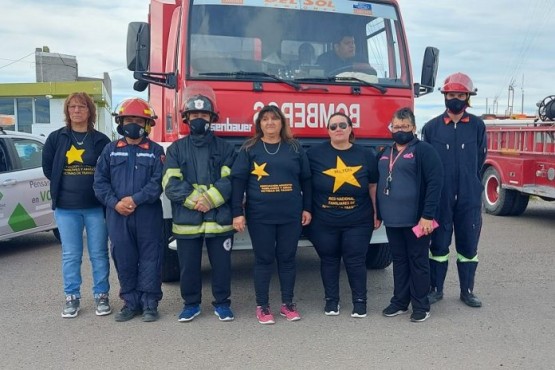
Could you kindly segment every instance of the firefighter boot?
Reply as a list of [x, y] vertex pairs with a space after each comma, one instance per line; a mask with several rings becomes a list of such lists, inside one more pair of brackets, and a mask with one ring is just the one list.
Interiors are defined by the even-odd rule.
[[438, 262], [430, 258], [430, 276], [431, 282], [430, 287], [430, 291], [428, 294], [428, 299], [430, 304], [435, 303], [443, 298], [443, 286], [444, 282], [447, 272], [448, 266], [448, 262]]
[[457, 264], [461, 291], [460, 298], [467, 306], [477, 308], [483, 306], [479, 298], [473, 294], [474, 280], [477, 264], [476, 262], [462, 262], [458, 261]]

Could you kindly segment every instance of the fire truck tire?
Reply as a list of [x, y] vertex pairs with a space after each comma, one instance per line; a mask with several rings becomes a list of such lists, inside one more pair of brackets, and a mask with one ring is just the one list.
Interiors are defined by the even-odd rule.
[[392, 260], [389, 245], [388, 243], [381, 243], [379, 244], [373, 244], [369, 245], [367, 254], [366, 259], [366, 265], [368, 269], [378, 270], [387, 268], [391, 264]]
[[60, 234], [58, 228], [56, 228], [52, 230], [55, 237], [58, 241], [62, 241], [61, 240]]
[[522, 214], [526, 209], [529, 201], [529, 195], [520, 193], [515, 191], [514, 201], [513, 202], [513, 206], [509, 214], [513, 216], [518, 216]]
[[488, 167], [484, 173], [482, 181], [484, 187], [484, 191], [482, 197], [484, 206], [486, 213], [499, 216], [509, 215], [512, 210], [514, 202], [515, 193], [514, 191], [502, 188], [501, 181], [498, 171], [493, 167]]
[[168, 282], [179, 281], [180, 277], [180, 271], [179, 262], [178, 258], [177, 251], [169, 248], [169, 243], [175, 239], [172, 233], [172, 223], [171, 219], [165, 219], [164, 222], [163, 233], [164, 249], [163, 253], [162, 270], [162, 282]]

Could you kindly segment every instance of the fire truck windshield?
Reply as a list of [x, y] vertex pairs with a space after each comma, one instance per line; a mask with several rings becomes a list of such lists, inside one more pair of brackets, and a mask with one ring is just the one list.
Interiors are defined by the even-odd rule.
[[410, 88], [410, 70], [403, 29], [396, 8], [391, 5], [357, 1], [311, 0], [246, 0], [238, 1], [194, 0], [190, 15], [187, 66], [190, 80], [198, 79], [237, 80], [238, 74], [244, 79], [256, 81], [263, 77], [265, 81], [285, 82], [289, 81], [332, 84], [359, 83], [375, 86]]

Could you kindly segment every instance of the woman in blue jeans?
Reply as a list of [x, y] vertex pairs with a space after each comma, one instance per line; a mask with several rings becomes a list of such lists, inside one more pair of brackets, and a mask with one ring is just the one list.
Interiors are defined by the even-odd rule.
[[107, 136], [93, 128], [96, 117], [96, 108], [91, 98], [85, 93], [72, 93], [64, 102], [64, 110], [66, 126], [51, 133], [48, 138], [43, 149], [42, 167], [45, 175], [50, 181], [50, 189], [55, 216], [62, 244], [62, 270], [64, 289], [66, 299], [62, 313], [63, 318], [75, 318], [80, 308], [81, 265], [83, 253], [83, 231], [86, 230], [88, 252], [92, 267], [93, 279], [93, 289], [96, 315], [103, 316], [111, 313], [108, 295], [110, 287], [109, 282], [109, 260], [107, 242], [107, 232], [103, 207], [96, 198], [92, 187], [96, 162], [104, 147], [110, 141]]

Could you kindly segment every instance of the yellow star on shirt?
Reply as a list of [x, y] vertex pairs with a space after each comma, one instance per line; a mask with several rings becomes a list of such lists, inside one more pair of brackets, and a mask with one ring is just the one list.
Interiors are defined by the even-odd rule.
[[339, 156], [337, 156], [336, 168], [331, 168], [322, 172], [327, 175], [335, 178], [333, 191], [334, 193], [345, 183], [347, 183], [357, 187], [361, 187], [358, 181], [355, 177], [354, 174], [362, 168], [362, 166], [354, 166], [352, 167], [346, 166]]
[[265, 167], [267, 164], [268, 163], [264, 163], [260, 165], [259, 165], [255, 162], [254, 161], [254, 165], [255, 169], [250, 173], [259, 177], [257, 179], [259, 182], [260, 180], [263, 176], [268, 176], [270, 175], [266, 172], [265, 171]]
[[83, 161], [82, 156], [85, 151], [85, 149], [78, 149], [73, 145], [71, 145], [71, 148], [66, 152], [66, 156], [68, 163], [68, 164], [72, 164], [74, 162], [78, 162], [83, 163]]

